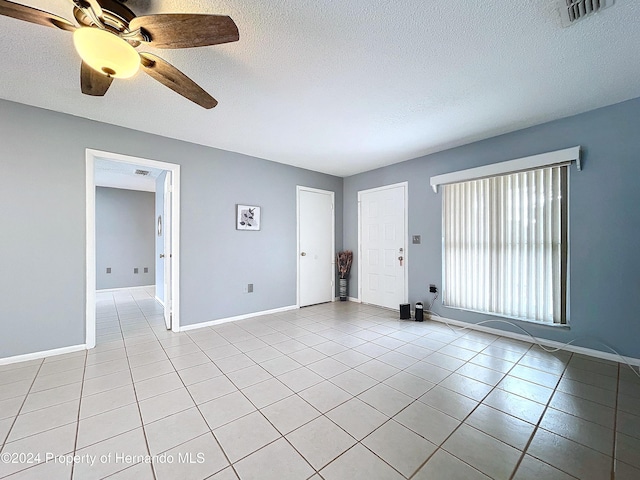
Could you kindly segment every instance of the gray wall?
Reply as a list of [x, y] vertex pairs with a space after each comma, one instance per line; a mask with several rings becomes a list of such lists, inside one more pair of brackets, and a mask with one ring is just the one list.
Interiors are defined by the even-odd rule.
[[[0, 223], [3, 227], [0, 276], [0, 301], [4, 330], [0, 340], [0, 358], [85, 343], [85, 149], [90, 148], [181, 164], [182, 188], [181, 226], [182, 230], [181, 258], [182, 324], [187, 325], [296, 304], [296, 184], [333, 191], [336, 195], [336, 250], [342, 248], [342, 179], [251, 157], [144, 133], [6, 101], [0, 99], [0, 175], [4, 182], [0, 194]], [[262, 231], [235, 231], [235, 203], [253, 204], [262, 206]], [[254, 294], [242, 294], [242, 286], [254, 282]]]
[[[182, 263], [182, 324], [191, 324], [295, 304], [296, 247], [295, 186], [299, 184], [336, 192], [336, 250], [357, 248], [357, 191], [402, 181], [409, 181], [409, 234], [422, 234], [423, 244], [409, 246], [410, 302], [429, 300], [428, 282], [441, 286], [441, 197], [429, 189], [430, 176], [576, 145], [584, 146], [584, 172], [572, 171], [570, 180], [571, 330], [524, 324], [534, 335], [560, 341], [577, 338], [580, 345], [607, 351], [599, 342], [605, 342], [626, 355], [640, 358], [640, 321], [640, 257], [637, 246], [640, 235], [640, 163], [637, 158], [640, 151], [640, 98], [624, 103], [343, 179], [245, 156], [0, 100], [0, 174], [4, 182], [0, 194], [0, 223], [3, 227], [0, 276], [0, 298], [4, 331], [0, 339], [0, 358], [85, 343], [85, 148], [91, 148], [182, 164]], [[235, 203], [262, 205], [263, 226], [260, 232], [235, 231]], [[475, 322], [488, 317], [441, 307], [438, 303], [434, 309], [446, 317]], [[349, 280], [351, 296], [357, 291], [357, 263]], [[245, 283], [255, 284], [255, 294], [242, 294]]]
[[[152, 285], [155, 281], [155, 193], [114, 188], [96, 187], [96, 288], [103, 289]], [[106, 273], [107, 266], [111, 268], [111, 273]], [[134, 268], [138, 268], [138, 273], [134, 274]], [[149, 272], [144, 273], [145, 266]]]
[[[160, 301], [164, 302], [164, 261], [159, 255], [164, 252], [164, 237], [165, 233], [164, 216], [164, 185], [167, 172], [165, 171], [160, 174], [156, 180], [155, 203], [155, 225], [154, 229], [155, 243], [155, 279], [156, 291], [155, 295]], [[157, 235], [157, 222], [159, 215], [162, 219], [162, 231], [161, 235]]]
[[[571, 320], [570, 330], [519, 322], [525, 328], [536, 336], [563, 342], [576, 339], [576, 344], [609, 352], [603, 342], [625, 355], [640, 358], [640, 248], [640, 134], [640, 98], [590, 112], [346, 178], [344, 182], [344, 248], [357, 251], [357, 191], [403, 181], [409, 181], [409, 234], [422, 234], [422, 244], [409, 246], [409, 301], [431, 301], [428, 287], [431, 282], [442, 288], [441, 237], [441, 193], [436, 194], [429, 188], [429, 178], [435, 175], [579, 145], [583, 148], [583, 171], [579, 172], [572, 166], [570, 176], [570, 298]], [[491, 317], [443, 307], [439, 301], [433, 309], [445, 317], [470, 322], [477, 322]], [[355, 296], [357, 291], [357, 263], [354, 263], [350, 285], [351, 294]], [[516, 329], [493, 324], [497, 328]]]

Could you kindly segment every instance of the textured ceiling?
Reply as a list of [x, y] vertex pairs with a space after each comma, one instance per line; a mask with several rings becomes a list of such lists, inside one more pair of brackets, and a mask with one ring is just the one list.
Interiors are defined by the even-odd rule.
[[[224, 45], [182, 50], [138, 49], [160, 55], [196, 81], [220, 102], [216, 108], [206, 111], [179, 96], [140, 72], [131, 80], [116, 80], [104, 98], [83, 96], [79, 89], [79, 61], [69, 33], [0, 16], [0, 98], [328, 173], [345, 176], [640, 96], [640, 0], [618, 0], [613, 6], [570, 27], [562, 28], [554, 0], [276, 0], [261, 2], [242, 0], [131, 0], [127, 4], [136, 14], [193, 12], [231, 15], [239, 28], [241, 41]], [[72, 19], [69, 0], [19, 0], [23, 3]]]

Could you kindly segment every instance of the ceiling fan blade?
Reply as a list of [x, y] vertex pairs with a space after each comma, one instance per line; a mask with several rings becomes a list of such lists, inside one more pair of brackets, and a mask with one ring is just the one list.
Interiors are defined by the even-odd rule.
[[149, 36], [151, 46], [159, 48], [184, 48], [204, 46], [233, 42], [239, 40], [239, 34], [237, 26], [230, 17], [221, 15], [187, 14], [159, 14], [136, 17], [129, 24], [131, 31], [140, 28]]
[[99, 73], [90, 67], [84, 62], [82, 62], [81, 69], [81, 89], [83, 94], [93, 96], [104, 96], [113, 81], [113, 78]]
[[4, 0], [0, 0], [0, 15], [6, 16], [37, 24], [47, 26], [54, 27], [69, 31], [73, 31], [77, 28], [73, 24], [62, 18], [47, 12], [30, 7]]
[[149, 53], [140, 53], [141, 61], [141, 65], [146, 73], [159, 82], [181, 95], [206, 109], [210, 109], [216, 106], [218, 102], [198, 85], [183, 73], [173, 66], [159, 57]]

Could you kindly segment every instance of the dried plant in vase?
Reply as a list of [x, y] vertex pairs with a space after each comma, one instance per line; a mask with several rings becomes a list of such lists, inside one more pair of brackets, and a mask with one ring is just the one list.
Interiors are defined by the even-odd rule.
[[339, 285], [340, 301], [347, 301], [347, 278], [350, 272], [351, 267], [353, 259], [353, 251], [348, 250], [337, 253], [337, 265], [338, 273], [340, 278]]

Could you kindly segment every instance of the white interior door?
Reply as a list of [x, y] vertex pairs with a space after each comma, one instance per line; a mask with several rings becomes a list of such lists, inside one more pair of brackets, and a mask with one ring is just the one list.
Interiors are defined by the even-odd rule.
[[398, 310], [399, 304], [407, 302], [407, 220], [406, 209], [407, 183], [359, 192], [359, 226], [360, 246], [359, 277], [361, 302]]
[[171, 287], [172, 283], [171, 279], [172, 273], [172, 244], [171, 225], [172, 189], [172, 173], [168, 170], [165, 177], [164, 192], [164, 211], [163, 213], [164, 223], [163, 227], [164, 239], [164, 317], [167, 330], [172, 328], [172, 291]]
[[334, 193], [332, 192], [302, 187], [298, 187], [298, 306], [305, 306], [333, 301], [335, 297], [334, 274], [335, 263], [334, 222]]

